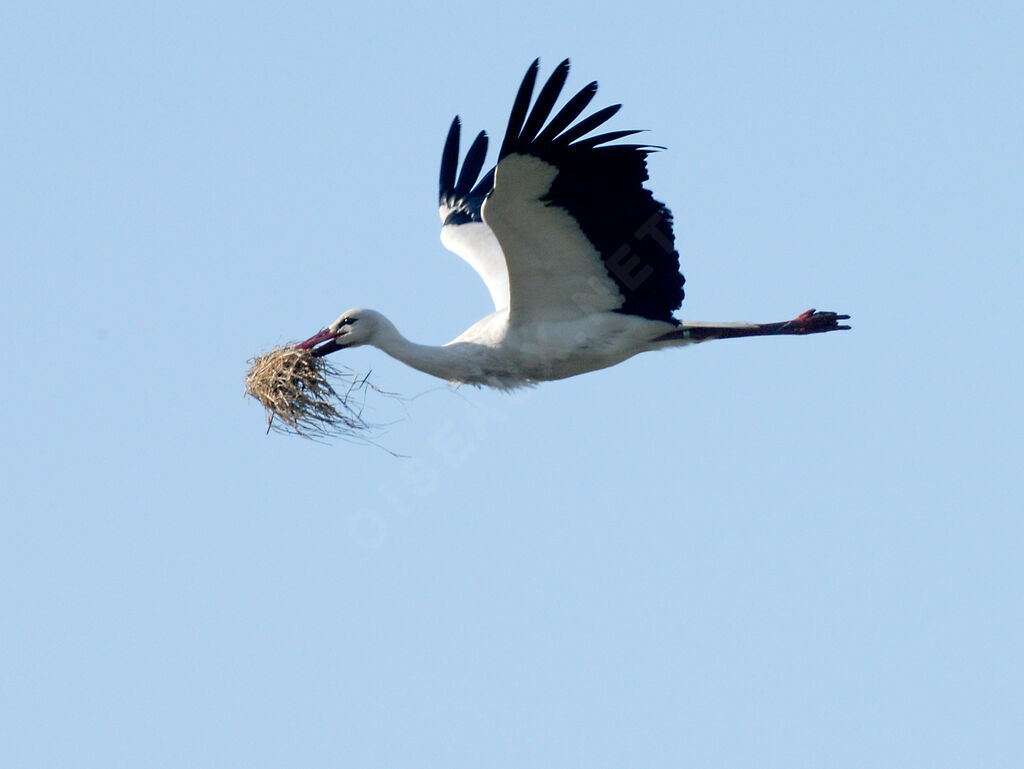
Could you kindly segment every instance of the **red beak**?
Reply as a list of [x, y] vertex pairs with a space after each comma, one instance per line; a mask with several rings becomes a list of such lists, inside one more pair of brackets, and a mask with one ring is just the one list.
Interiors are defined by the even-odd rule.
[[298, 349], [311, 349], [314, 356], [319, 357], [329, 354], [343, 348], [343, 346], [338, 344], [335, 340], [336, 334], [328, 329], [324, 329], [305, 341], [294, 345]]

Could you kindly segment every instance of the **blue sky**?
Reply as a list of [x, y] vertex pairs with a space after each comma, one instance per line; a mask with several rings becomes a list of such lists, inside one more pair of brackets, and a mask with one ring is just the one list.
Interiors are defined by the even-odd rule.
[[[632, 4], [401, 5], [97, 4], [15, 3], [0, 23], [0, 247], [6, 375], [0, 380], [4, 499], [0, 545], [0, 765], [14, 767], [665, 767], [992, 767], [1021, 765], [1022, 533], [1019, 305], [1024, 271], [1021, 12], [1015, 4]], [[600, 80], [599, 102], [625, 104], [614, 128], [650, 128], [652, 190], [673, 209], [687, 287], [683, 318], [779, 321], [813, 306], [852, 314], [854, 331], [815, 337], [730, 341], [634, 359], [618, 367], [513, 395], [447, 387], [365, 348], [343, 361], [408, 399], [372, 412], [392, 425], [381, 441], [406, 459], [369, 447], [264, 434], [261, 408], [241, 396], [246, 359], [268, 345], [312, 334], [350, 306], [382, 310], [413, 340], [441, 344], [489, 310], [483, 283], [437, 241], [436, 174], [446, 129], [456, 111], [467, 129], [500, 134], [522, 73], [536, 55], [547, 73], [565, 55], [573, 59], [570, 87]]]

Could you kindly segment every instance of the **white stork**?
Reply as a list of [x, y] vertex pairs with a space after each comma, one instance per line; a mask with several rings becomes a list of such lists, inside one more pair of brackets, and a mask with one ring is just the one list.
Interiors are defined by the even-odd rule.
[[559, 64], [529, 109], [540, 63], [533, 61], [516, 95], [496, 166], [478, 180], [487, 152], [488, 136], [482, 131], [471, 144], [458, 174], [460, 119], [453, 119], [441, 157], [440, 192], [441, 242], [476, 269], [487, 287], [496, 309], [445, 346], [428, 346], [409, 341], [380, 312], [353, 308], [299, 346], [320, 356], [348, 347], [372, 345], [413, 368], [451, 382], [507, 388], [564, 378], [615, 365], [639, 353], [716, 339], [749, 336], [817, 333], [850, 328], [838, 323], [850, 316], [810, 310], [789, 321], [763, 324], [680, 321], [673, 316], [685, 296], [669, 210], [642, 186], [647, 179], [646, 156], [659, 147], [611, 142], [639, 131], [621, 130], [589, 136], [622, 107], [613, 105], [577, 120], [598, 91], [592, 81], [550, 117], [569, 72], [569, 60]]

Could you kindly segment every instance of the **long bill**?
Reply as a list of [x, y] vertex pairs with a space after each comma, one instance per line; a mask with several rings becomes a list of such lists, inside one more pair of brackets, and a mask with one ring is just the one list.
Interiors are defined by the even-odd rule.
[[321, 357], [341, 349], [345, 346], [336, 343], [336, 333], [326, 328], [304, 341], [295, 345], [296, 349], [311, 349], [313, 357]]

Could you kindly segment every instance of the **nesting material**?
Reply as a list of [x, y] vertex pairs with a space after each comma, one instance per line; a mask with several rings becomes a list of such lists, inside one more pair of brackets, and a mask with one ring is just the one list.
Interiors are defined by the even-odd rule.
[[[309, 350], [288, 345], [275, 348], [250, 360], [245, 382], [245, 394], [258, 400], [266, 409], [268, 429], [312, 438], [335, 437], [364, 437], [373, 427], [362, 418], [364, 395], [368, 389], [374, 389], [366, 376], [332, 366], [322, 357], [315, 357]], [[336, 388], [330, 379], [334, 379], [345, 386]]]

